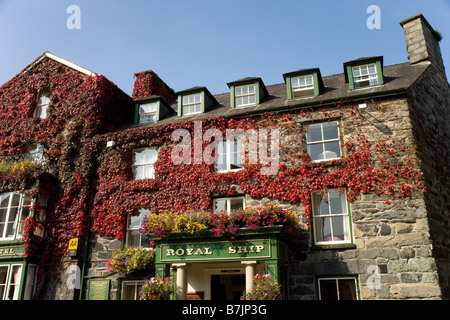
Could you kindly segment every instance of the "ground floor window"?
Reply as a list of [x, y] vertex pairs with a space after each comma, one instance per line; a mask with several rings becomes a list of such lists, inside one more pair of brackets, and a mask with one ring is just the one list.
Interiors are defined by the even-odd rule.
[[121, 300], [139, 300], [139, 292], [144, 284], [144, 281], [126, 281], [122, 282], [122, 289]]
[[25, 290], [23, 299], [26, 300], [31, 300], [36, 290], [37, 286], [37, 277], [38, 279], [37, 273], [38, 269], [37, 265], [30, 264], [28, 267], [26, 278], [25, 286]]
[[20, 264], [10, 263], [8, 264], [0, 264], [0, 300], [31, 300], [36, 290], [37, 284], [37, 266], [32, 264], [28, 265], [28, 269], [26, 275], [26, 279], [24, 279], [25, 264]]
[[19, 298], [20, 281], [22, 273], [22, 265], [16, 265], [12, 264], [10, 265], [0, 265], [0, 300], [18, 300]]
[[151, 213], [149, 209], [141, 208], [139, 211], [139, 215], [134, 216], [130, 215], [128, 217], [127, 227], [126, 242], [127, 245], [149, 247], [150, 245], [150, 240], [142, 234], [141, 235], [140, 229], [145, 217], [150, 215]]
[[357, 281], [355, 277], [339, 277], [337, 278], [319, 278], [318, 280], [319, 300], [358, 300], [357, 291]]

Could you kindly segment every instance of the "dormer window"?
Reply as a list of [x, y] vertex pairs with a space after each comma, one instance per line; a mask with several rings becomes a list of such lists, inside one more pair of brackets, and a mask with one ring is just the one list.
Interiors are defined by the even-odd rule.
[[201, 95], [199, 92], [198, 94], [194, 94], [186, 96], [183, 97], [182, 107], [183, 109], [183, 115], [189, 115], [199, 113], [201, 113]]
[[381, 57], [362, 58], [348, 62], [344, 64], [345, 79], [349, 84], [351, 90], [371, 87], [381, 85], [384, 83], [383, 74], [383, 57], [379, 56]]
[[195, 87], [190, 89], [184, 90], [177, 93], [178, 97], [178, 115], [181, 117], [193, 115], [203, 113], [213, 106], [218, 104], [217, 100], [214, 97], [208, 90], [206, 87]]
[[50, 99], [48, 96], [44, 95], [42, 95], [39, 99], [34, 113], [34, 117], [39, 117], [37, 118], [45, 119], [47, 116], [47, 112], [50, 101]]
[[314, 68], [312, 69], [303, 69], [296, 71], [284, 74], [283, 76], [287, 87], [287, 96], [288, 100], [300, 99], [302, 98], [309, 97], [318, 96], [323, 88], [323, 84], [319, 68]]
[[228, 83], [227, 84], [230, 89], [230, 100], [231, 108], [245, 107], [260, 104], [264, 98], [264, 97], [268, 96], [268, 92], [261, 78], [256, 78], [250, 77]]
[[314, 86], [313, 75], [307, 75], [305, 76], [295, 77], [291, 79], [292, 93], [294, 99], [297, 98], [314, 95]]
[[352, 67], [352, 71], [354, 87], [355, 89], [369, 86], [378, 85], [378, 76], [377, 72], [376, 65], [377, 64], [373, 63], [371, 64], [370, 64], [359, 66]]
[[135, 124], [150, 124], [155, 123], [162, 119], [169, 114], [173, 113], [173, 109], [164, 97], [160, 96], [152, 96], [144, 99], [135, 100], [136, 105], [135, 112]]
[[255, 85], [253, 84], [248, 84], [250, 85], [239, 86], [235, 88], [235, 95], [236, 107], [238, 107], [250, 105], [254, 105], [256, 101], [256, 96]]
[[157, 103], [155, 102], [151, 102], [153, 103], [149, 103], [141, 104], [139, 107], [139, 123], [142, 124], [148, 123], [152, 123], [156, 122]]

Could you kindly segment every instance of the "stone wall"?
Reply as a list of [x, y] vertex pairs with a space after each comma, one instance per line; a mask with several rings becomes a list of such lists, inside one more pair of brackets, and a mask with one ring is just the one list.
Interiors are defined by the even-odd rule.
[[[316, 277], [331, 276], [355, 276], [359, 281], [360, 299], [441, 299], [441, 293], [438, 272], [440, 268], [434, 257], [433, 243], [430, 237], [430, 224], [427, 210], [426, 199], [421, 191], [415, 191], [409, 198], [390, 200], [385, 196], [379, 196], [369, 193], [360, 195], [350, 205], [354, 242], [350, 245], [312, 247], [310, 239], [310, 233], [302, 205], [280, 204], [297, 212], [303, 227], [304, 233], [300, 247], [291, 252], [291, 263], [289, 269], [290, 300], [317, 300]], [[292, 114], [299, 125], [298, 130], [280, 128], [281, 147], [299, 148], [302, 142], [299, 135], [304, 124], [339, 117], [342, 122], [342, 131], [344, 142], [359, 132], [363, 132], [373, 144], [384, 141], [391, 140], [407, 147], [400, 156], [414, 156], [416, 152], [413, 121], [411, 122], [408, 99], [404, 96], [367, 101], [367, 107], [364, 111], [348, 112], [351, 106], [328, 107], [325, 114], [321, 108], [307, 113]], [[111, 238], [92, 236], [87, 277], [107, 277], [112, 279], [112, 287], [110, 299], [118, 299], [118, 275], [109, 275], [104, 264], [115, 249], [122, 246], [122, 241]], [[271, 199], [252, 199], [247, 195], [246, 203], [248, 207], [278, 202]], [[419, 165], [419, 158], [414, 158], [412, 162]], [[381, 274], [372, 274], [375, 270]]]
[[[290, 299], [312, 300], [317, 298], [316, 281], [317, 277], [350, 275], [358, 278], [361, 299], [440, 299], [441, 295], [436, 264], [433, 254], [432, 242], [430, 238], [428, 218], [424, 195], [418, 191], [409, 198], [386, 201], [387, 197], [370, 194], [361, 194], [350, 206], [353, 229], [354, 245], [344, 245], [332, 247], [312, 247], [305, 217], [302, 217], [305, 232], [301, 249], [292, 253], [293, 260], [290, 267]], [[408, 99], [401, 97], [368, 102], [368, 108], [355, 115], [344, 113], [341, 119], [343, 124], [342, 130], [344, 141], [358, 132], [364, 132], [373, 144], [391, 139], [405, 146], [409, 146], [401, 156], [411, 156], [415, 154], [413, 129], [408, 108]], [[301, 123], [324, 118], [321, 109], [307, 117], [298, 116], [297, 121]], [[293, 206], [292, 209], [301, 214], [304, 209], [300, 206]], [[333, 110], [329, 109], [328, 116], [333, 116]], [[374, 277], [373, 270], [381, 273]], [[420, 163], [416, 157], [415, 164]]]
[[417, 147], [417, 152], [424, 174], [427, 191], [424, 196], [428, 215], [430, 231], [433, 247], [433, 253], [436, 259], [444, 298], [450, 299], [450, 213], [449, 209], [450, 197], [450, 166], [449, 162], [450, 156], [449, 108], [450, 92], [445, 73], [431, 63], [421, 78], [410, 90], [410, 109]]

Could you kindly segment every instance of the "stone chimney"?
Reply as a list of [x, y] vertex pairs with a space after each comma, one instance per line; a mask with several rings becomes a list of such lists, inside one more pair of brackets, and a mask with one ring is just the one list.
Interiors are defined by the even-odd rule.
[[134, 74], [136, 78], [132, 95], [132, 99], [137, 100], [147, 98], [153, 96], [162, 96], [170, 103], [175, 102], [177, 98], [173, 90], [163, 81], [159, 77], [156, 73], [151, 70]]
[[436, 68], [445, 73], [439, 42], [441, 39], [441, 35], [435, 30], [431, 26], [422, 14], [418, 14], [404, 20], [400, 21], [400, 25], [403, 27], [405, 35], [409, 60], [411, 64], [414, 64], [422, 62], [429, 62], [435, 65]]

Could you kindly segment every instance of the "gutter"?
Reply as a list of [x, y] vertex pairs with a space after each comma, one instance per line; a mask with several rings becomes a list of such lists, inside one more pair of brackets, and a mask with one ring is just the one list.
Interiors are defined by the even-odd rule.
[[242, 115], [231, 116], [228, 118], [239, 119], [245, 118], [251, 115], [262, 115], [266, 113], [274, 112], [279, 113], [298, 110], [306, 108], [312, 108], [323, 107], [327, 106], [334, 105], [338, 102], [341, 103], [346, 103], [366, 100], [373, 99], [386, 98], [406, 94], [408, 89], [404, 88], [402, 89], [395, 90], [381, 94], [367, 95], [360, 95], [350, 99], [351, 98], [336, 100], [326, 100], [325, 102], [321, 101], [320, 103], [312, 104], [309, 105], [307, 104], [289, 106], [283, 106], [283, 107], [252, 111], [246, 113]]

